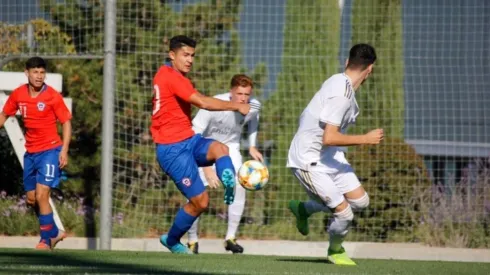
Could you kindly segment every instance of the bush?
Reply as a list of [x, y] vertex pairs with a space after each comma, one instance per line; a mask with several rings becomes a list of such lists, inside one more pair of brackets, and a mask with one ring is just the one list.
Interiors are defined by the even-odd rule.
[[459, 182], [451, 180], [444, 186], [434, 186], [429, 195], [424, 194], [421, 206], [422, 216], [416, 234], [423, 242], [432, 246], [462, 247], [475, 248], [490, 248], [490, 172], [488, 160], [477, 162], [478, 172], [476, 177], [472, 178], [468, 175]]
[[359, 240], [355, 235], [361, 236], [367, 240], [388, 241], [416, 241], [415, 229], [420, 221], [421, 213], [421, 204], [431, 185], [430, 179], [421, 156], [417, 155], [414, 149], [399, 138], [387, 138], [378, 146], [361, 146], [348, 153], [349, 160], [370, 197], [370, 206], [364, 211], [357, 215], [354, 222], [352, 238]]

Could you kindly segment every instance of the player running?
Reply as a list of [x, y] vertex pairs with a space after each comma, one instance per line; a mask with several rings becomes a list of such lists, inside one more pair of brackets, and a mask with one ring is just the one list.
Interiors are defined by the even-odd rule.
[[153, 81], [153, 107], [151, 129], [153, 140], [156, 144], [157, 159], [162, 169], [174, 182], [179, 190], [189, 201], [177, 213], [173, 224], [168, 233], [161, 236], [160, 242], [173, 253], [186, 254], [192, 253], [180, 241], [181, 237], [187, 232], [199, 215], [207, 209], [209, 201], [209, 196], [199, 175], [198, 168], [215, 164], [217, 175], [224, 187], [224, 200], [226, 204], [232, 204], [234, 200], [236, 182], [235, 177], [235, 171], [227, 146], [217, 141], [203, 137], [192, 130], [191, 115], [191, 104], [203, 109], [214, 111], [237, 111], [244, 115], [248, 114], [251, 105], [221, 100], [202, 95], [195, 89], [186, 75], [191, 69], [195, 53], [196, 41], [186, 36], [181, 35], [171, 38], [169, 48], [170, 65], [163, 65], [156, 74]]
[[[57, 243], [65, 238], [65, 233], [56, 226], [53, 216], [53, 212], [49, 202], [51, 188], [59, 187], [61, 171], [68, 163], [68, 150], [71, 137], [71, 115], [60, 94], [51, 87], [45, 84], [46, 72], [46, 63], [41, 57], [33, 57], [27, 60], [25, 72], [29, 83], [22, 85], [11, 93], [0, 115], [0, 127], [2, 127], [9, 116], [14, 116], [19, 110], [25, 126], [26, 152], [24, 156], [24, 166], [23, 179], [28, 205], [34, 208], [39, 221], [41, 238], [35, 249], [46, 250], [53, 249]], [[62, 133], [63, 139], [61, 140], [57, 130], [57, 120], [62, 124]]]
[[293, 200], [289, 202], [289, 208], [296, 217], [296, 226], [300, 233], [306, 236], [309, 232], [308, 217], [314, 213], [322, 211], [333, 211], [333, 218], [328, 228], [329, 236], [329, 245], [327, 259], [334, 264], [343, 265], [356, 265], [347, 255], [342, 244], [354, 217], [352, 209], [363, 209], [369, 205], [369, 198], [344, 155], [345, 146], [352, 146], [364, 144], [379, 144], [383, 138], [383, 129], [375, 129], [363, 135], [346, 135], [347, 126], [354, 123], [359, 113], [359, 109], [355, 97], [355, 92], [372, 72], [376, 57], [375, 48], [366, 44], [357, 44], [351, 48], [344, 73], [336, 74], [326, 80], [302, 113], [299, 120], [299, 127], [290, 146], [287, 165], [302, 185], [311, 199], [305, 202]]
[[[239, 113], [229, 111], [215, 112], [211, 112], [204, 110], [200, 110], [192, 121], [194, 131], [201, 134], [206, 138], [214, 139], [223, 143], [229, 147], [231, 159], [236, 170], [240, 168], [242, 164], [242, 158], [240, 150], [240, 142], [244, 125], [248, 124], [249, 153], [253, 159], [263, 162], [263, 157], [256, 147], [256, 140], [258, 127], [259, 117], [260, 102], [252, 97], [253, 81], [248, 76], [241, 74], [237, 74], [232, 77], [229, 92], [217, 95], [214, 97], [222, 100], [240, 103], [250, 103], [254, 108], [245, 117]], [[245, 206], [246, 191], [239, 183], [236, 187], [235, 200], [228, 208], [228, 228], [225, 239], [225, 249], [234, 253], [243, 253], [243, 247], [236, 242], [236, 234]], [[212, 188], [217, 188], [221, 184], [216, 175], [215, 169], [211, 167], [205, 167], [200, 169], [200, 176], [205, 186], [209, 185]], [[194, 254], [198, 254], [198, 218], [188, 232], [188, 246]]]

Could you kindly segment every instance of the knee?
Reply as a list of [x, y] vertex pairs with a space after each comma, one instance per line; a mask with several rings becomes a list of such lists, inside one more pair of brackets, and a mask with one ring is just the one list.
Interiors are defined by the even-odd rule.
[[355, 199], [349, 199], [348, 201], [351, 206], [354, 210], [361, 210], [367, 208], [369, 205], [370, 200], [368, 195], [369, 194], [365, 193], [364, 194], [361, 198]]
[[35, 207], [36, 201], [36, 197], [34, 192], [30, 193], [28, 193], [26, 197], [26, 204], [31, 207]]
[[35, 194], [35, 202], [40, 203], [48, 203], [49, 199], [49, 190], [37, 190]]
[[218, 151], [219, 153], [220, 151], [221, 155], [229, 155], [229, 147], [226, 145], [222, 143], [219, 143], [218, 147], [217, 145]]
[[223, 156], [228, 155], [229, 155], [229, 150], [228, 146], [220, 142], [216, 141], [212, 143], [212, 144], [209, 151], [210, 155], [210, 158], [216, 160]]
[[193, 198], [191, 198], [190, 202], [193, 207], [194, 213], [196, 214], [200, 214], [208, 209], [209, 203], [209, 197], [207, 193], [208, 192], [205, 192]]
[[201, 200], [197, 202], [198, 203], [194, 205], [197, 211], [201, 213], [206, 211], [207, 210], [209, 205], [209, 201], [207, 200]]
[[344, 236], [346, 235], [351, 224], [354, 218], [354, 215], [350, 205], [349, 204], [346, 208], [339, 212], [335, 212], [333, 215], [334, 217], [329, 227], [328, 232], [331, 234]]

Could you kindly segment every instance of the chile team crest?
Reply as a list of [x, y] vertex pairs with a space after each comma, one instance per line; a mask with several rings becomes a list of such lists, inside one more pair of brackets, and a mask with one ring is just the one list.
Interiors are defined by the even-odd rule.
[[38, 102], [37, 105], [37, 107], [39, 111], [43, 111], [45, 108], [45, 104], [42, 102]]
[[188, 187], [191, 185], [191, 180], [188, 178], [184, 178], [182, 181], [183, 184]]

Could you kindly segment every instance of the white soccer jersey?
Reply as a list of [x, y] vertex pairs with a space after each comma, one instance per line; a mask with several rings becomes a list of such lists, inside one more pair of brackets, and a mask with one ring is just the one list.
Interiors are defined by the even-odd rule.
[[[203, 109], [199, 110], [192, 122], [195, 133], [201, 133], [204, 137], [213, 139], [221, 142], [227, 145], [231, 149], [238, 150], [240, 146], [240, 140], [242, 133], [243, 126], [248, 123], [249, 145], [252, 146], [256, 146], [256, 141], [259, 118], [260, 102], [254, 98], [250, 98], [250, 103], [254, 105], [246, 116], [244, 116], [238, 112], [230, 111], [208, 111]], [[230, 101], [231, 96], [230, 93], [225, 93], [214, 96], [217, 98], [226, 101]]]
[[334, 75], [323, 83], [321, 88], [314, 96], [302, 113], [299, 120], [299, 126], [290, 146], [287, 166], [308, 171], [312, 166], [319, 167], [323, 167], [328, 172], [334, 173], [339, 171], [343, 165], [348, 164], [344, 156], [345, 147], [327, 146], [323, 146], [323, 135], [326, 123], [340, 127], [342, 133], [346, 132], [348, 125], [355, 123], [359, 111], [351, 81], [344, 73]]

